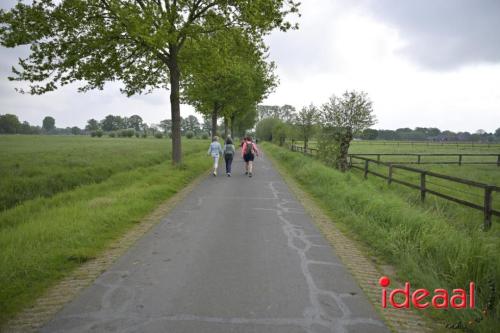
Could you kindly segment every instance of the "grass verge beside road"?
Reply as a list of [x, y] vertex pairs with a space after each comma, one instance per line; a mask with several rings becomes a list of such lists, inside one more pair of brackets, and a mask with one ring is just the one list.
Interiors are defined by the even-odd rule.
[[[298, 181], [301, 186], [315, 198], [320, 205], [338, 224], [341, 229], [362, 242], [376, 255], [395, 267], [399, 281], [410, 281], [413, 289], [421, 287], [431, 290], [442, 288], [449, 290], [466, 287], [470, 281], [475, 281], [477, 288], [477, 301], [476, 310], [430, 310], [430, 314], [437, 317], [450, 324], [455, 324], [460, 321], [473, 332], [493, 332], [500, 324], [500, 300], [499, 285], [492, 293], [490, 286], [500, 281], [500, 245], [496, 232], [485, 233], [478, 228], [462, 229], [428, 207], [419, 205], [397, 191], [388, 190], [377, 181], [366, 181], [354, 174], [348, 173], [343, 174], [322, 164], [318, 161], [273, 145], [264, 143], [263, 148]], [[488, 314], [478, 323], [474, 322], [485, 308]]]
[[82, 263], [94, 257], [104, 249], [110, 242], [119, 237], [161, 203], [170, 197], [203, 172], [208, 169], [210, 162], [203, 153], [206, 146], [184, 156], [184, 163], [182, 167], [173, 167], [169, 161], [150, 166], [138, 167], [132, 170], [114, 174], [101, 183], [82, 186], [70, 191], [62, 192], [51, 197], [34, 199], [0, 213], [0, 324], [4, 323], [17, 312], [30, 304], [45, 290]]

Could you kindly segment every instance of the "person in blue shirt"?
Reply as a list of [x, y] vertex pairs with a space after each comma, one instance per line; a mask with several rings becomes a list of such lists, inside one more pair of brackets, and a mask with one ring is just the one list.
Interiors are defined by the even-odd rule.
[[223, 154], [222, 148], [219, 142], [218, 141], [218, 137], [214, 136], [211, 143], [207, 153], [209, 155], [211, 155], [214, 161], [213, 170], [213, 177], [217, 176], [217, 171], [219, 159], [219, 156]]

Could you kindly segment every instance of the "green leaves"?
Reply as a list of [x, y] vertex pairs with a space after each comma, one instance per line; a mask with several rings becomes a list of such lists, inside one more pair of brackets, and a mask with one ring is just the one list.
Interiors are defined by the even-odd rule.
[[[30, 82], [28, 94], [42, 94], [74, 82], [80, 82], [79, 91], [84, 92], [93, 89], [102, 89], [107, 81], [119, 81], [123, 83], [122, 92], [128, 96], [150, 92], [155, 89], [170, 89], [173, 142], [173, 159], [180, 163], [180, 131], [179, 80], [184, 76], [187, 80], [184, 86], [191, 89], [186, 98], [202, 110], [206, 108], [207, 100], [211, 101], [219, 97], [224, 105], [232, 104], [227, 110], [240, 110], [252, 103], [257, 103], [274, 85], [273, 65], [264, 62], [265, 48], [261, 38], [275, 28], [286, 30], [293, 28], [294, 24], [285, 20], [286, 16], [298, 13], [299, 4], [290, 0], [61, 0], [34, 0], [30, 6], [19, 2], [9, 11], [0, 11], [0, 44], [6, 47], [30, 45], [29, 57], [20, 60], [9, 80]], [[216, 46], [203, 50], [203, 45], [210, 43], [212, 38], [218, 38]], [[241, 51], [247, 52], [248, 61], [244, 63]], [[182, 57], [183, 49], [188, 43], [190, 50]], [[234, 37], [241, 36], [239, 43]], [[218, 55], [213, 49], [221, 51]], [[211, 59], [207, 65], [206, 59]]]
[[352, 134], [358, 133], [363, 130], [375, 124], [376, 122], [375, 116], [371, 113], [373, 112], [372, 103], [365, 92], [349, 91], [351, 92], [346, 91], [341, 97], [334, 96], [333, 94], [329, 101], [322, 106], [321, 119], [323, 126], [331, 127], [348, 130]]
[[208, 34], [197, 40], [187, 42], [180, 59], [186, 66], [184, 81], [184, 101], [192, 105], [201, 113], [209, 116], [213, 112], [221, 112], [223, 116], [230, 118], [255, 107], [274, 86], [275, 77], [272, 72], [275, 65], [266, 63], [264, 55], [265, 49], [263, 44], [260, 40], [256, 42], [241, 29], [234, 28], [214, 33]]

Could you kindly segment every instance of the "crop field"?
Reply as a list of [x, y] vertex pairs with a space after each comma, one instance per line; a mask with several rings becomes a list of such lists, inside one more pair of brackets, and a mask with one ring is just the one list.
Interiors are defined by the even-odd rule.
[[[363, 172], [358, 170], [343, 173], [324, 164], [317, 159], [266, 143], [262, 145], [271, 156], [312, 195], [345, 233], [358, 240], [379, 259], [381, 265], [391, 264], [401, 281], [411, 281], [412, 287], [441, 288], [454, 288], [464, 286], [470, 281], [475, 281], [478, 287], [477, 309], [473, 311], [439, 311], [431, 310], [423, 312], [448, 324], [465, 323], [468, 332], [494, 332], [498, 330], [500, 319], [500, 261], [498, 255], [500, 248], [500, 218], [494, 218], [492, 228], [486, 233], [481, 228], [483, 217], [482, 212], [430, 195], [424, 203], [420, 202], [418, 191], [396, 184], [389, 185], [383, 180], [370, 174], [367, 179], [363, 179]], [[498, 180], [500, 168], [493, 166], [472, 166], [462, 169], [467, 176]], [[440, 172], [445, 172], [450, 167], [445, 165]], [[469, 189], [452, 188], [453, 192]], [[494, 201], [499, 209], [497, 196]], [[481, 196], [477, 193], [479, 201]]]
[[174, 168], [168, 158], [170, 151], [170, 141], [165, 139], [138, 139], [93, 138], [80, 136], [0, 136], [0, 187], [2, 209], [0, 215], [0, 324], [31, 302], [45, 290], [80, 264], [94, 257], [112, 241], [120, 236], [160, 204], [182, 188], [194, 178], [207, 170], [211, 162], [206, 156], [205, 151], [209, 141], [187, 140], [183, 142], [183, 166]]

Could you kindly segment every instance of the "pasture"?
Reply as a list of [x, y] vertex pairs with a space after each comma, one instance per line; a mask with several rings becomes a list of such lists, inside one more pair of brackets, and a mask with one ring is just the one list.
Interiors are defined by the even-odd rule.
[[[60, 192], [69, 190], [82, 185], [102, 182], [117, 173], [132, 170], [138, 167], [147, 167], [167, 161], [170, 157], [171, 142], [165, 139], [145, 138], [93, 138], [86, 136], [18, 136], [0, 136], [0, 211], [10, 208], [17, 204], [38, 197], [50, 197]], [[199, 141], [188, 141], [184, 149], [184, 154], [190, 154], [206, 143]]]
[[[418, 143], [399, 141], [352, 141], [349, 151], [350, 154], [362, 154], [364, 153], [373, 154], [395, 153], [402, 154], [408, 153], [415, 154], [421, 153], [428, 154], [500, 154], [500, 144], [460, 143]], [[475, 164], [464, 164], [460, 166], [456, 164], [428, 164], [412, 165], [415, 167], [440, 173], [444, 173], [448, 175], [465, 178], [491, 184], [500, 184], [500, 169], [494, 165], [497, 161], [497, 156], [489, 156], [485, 157], [464, 157], [463, 162], [478, 162], [483, 161], [491, 163], [491, 165]], [[416, 162], [416, 156], [381, 156], [381, 162]], [[456, 162], [458, 157], [431, 157], [423, 156], [422, 162], [442, 161], [447, 162]], [[317, 142], [312, 140], [309, 144], [309, 148], [317, 148]], [[303, 146], [303, 141], [295, 141], [296, 145]], [[373, 155], [371, 158], [377, 159]]]
[[[170, 141], [165, 139], [135, 139], [94, 138], [78, 136], [0, 136], [1, 186], [3, 209], [0, 214], [0, 324], [31, 303], [37, 296], [80, 264], [94, 257], [160, 204], [181, 189], [194, 178], [207, 170], [211, 162], [204, 154], [209, 141], [189, 140], [184, 141], [184, 161], [181, 167], [173, 167], [169, 159]], [[14, 195], [16, 199], [12, 201], [7, 195]]]
[[[500, 152], [500, 144], [487, 144], [425, 143], [394, 142], [382, 141], [353, 141], [348, 153], [371, 159], [411, 166], [418, 169], [490, 185], [500, 186], [500, 168], [497, 164]], [[465, 201], [477, 206], [483, 206], [485, 202], [485, 189], [451, 181], [428, 175], [425, 180], [425, 186], [429, 191], [433, 191]], [[431, 195], [427, 195], [425, 204], [435, 210], [467, 225], [466, 221], [480, 222], [485, 219], [481, 212]], [[421, 186], [421, 177], [419, 173], [393, 167], [390, 177], [411, 184], [415, 187]], [[376, 173], [388, 178], [389, 168], [385, 165], [370, 162], [368, 178], [374, 178], [383, 185], [387, 182], [377, 177]], [[403, 186], [394, 183], [389, 188], [395, 191], [403, 191], [413, 200], [418, 200], [420, 193], [414, 189], [402, 188]], [[363, 171], [364, 161], [353, 157], [352, 161], [354, 165], [352, 172], [363, 178]], [[491, 209], [500, 210], [500, 193], [493, 191], [491, 195]], [[459, 154], [490, 154], [492, 156], [461, 156], [462, 165], [457, 165]], [[362, 154], [413, 154], [409, 156], [401, 155], [389, 155], [371, 156]], [[429, 156], [425, 154], [458, 154], [449, 156]], [[311, 154], [315, 155], [316, 142], [313, 141], [309, 146], [314, 149]], [[493, 216], [493, 221], [498, 223], [500, 218]], [[471, 162], [476, 163], [486, 162], [490, 164], [467, 164]], [[417, 164], [417, 158], [423, 164]], [[420, 157], [415, 154], [424, 154]]]

